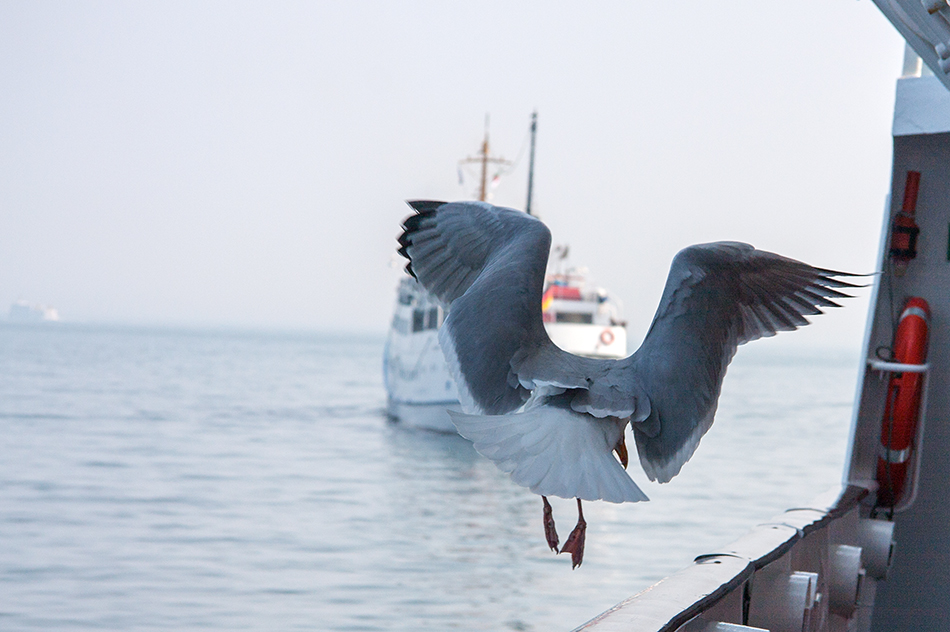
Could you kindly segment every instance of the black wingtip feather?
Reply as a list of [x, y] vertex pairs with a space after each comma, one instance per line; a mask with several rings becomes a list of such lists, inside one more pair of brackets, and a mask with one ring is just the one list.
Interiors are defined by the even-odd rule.
[[416, 231], [419, 227], [420, 222], [429, 214], [417, 213], [419, 214], [411, 215], [403, 221], [403, 227], [406, 234]]
[[410, 243], [408, 239], [403, 240], [406, 237], [405, 232], [400, 238], [399, 243], [403, 245], [397, 250], [397, 253], [408, 260], [404, 270], [413, 278], [417, 278], [412, 268], [412, 261], [410, 256], [408, 253], [407, 248]]
[[428, 211], [434, 211], [438, 208], [447, 203], [443, 201], [423, 200], [407, 200], [407, 204], [414, 210], [420, 213]]
[[819, 268], [815, 269], [820, 275], [819, 282], [828, 286], [833, 287], [856, 288], [867, 287], [867, 284], [856, 284], [844, 281], [837, 277], [862, 277], [873, 276], [876, 274], [862, 274], [850, 273], [827, 269]]
[[397, 250], [398, 254], [409, 260], [405, 268], [406, 272], [414, 278], [417, 278], [412, 267], [412, 261], [407, 249], [412, 243], [412, 234], [421, 228], [421, 222], [435, 213], [437, 209], [447, 203], [441, 201], [425, 200], [408, 200], [407, 203], [416, 213], [406, 218], [402, 223], [403, 233], [399, 236], [398, 241], [400, 248]]

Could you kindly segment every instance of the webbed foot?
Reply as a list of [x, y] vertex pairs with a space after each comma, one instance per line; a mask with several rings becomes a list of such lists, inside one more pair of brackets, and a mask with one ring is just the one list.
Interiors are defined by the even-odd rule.
[[572, 531], [560, 552], [570, 552], [572, 559], [572, 569], [580, 566], [583, 560], [584, 548], [586, 537], [586, 522], [583, 516], [581, 501], [578, 497], [577, 501], [579, 518], [577, 524]]

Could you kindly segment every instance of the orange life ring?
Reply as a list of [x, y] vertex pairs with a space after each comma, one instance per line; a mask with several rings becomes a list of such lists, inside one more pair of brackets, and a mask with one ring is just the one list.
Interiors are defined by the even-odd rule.
[[[879, 486], [877, 497], [877, 506], [892, 507], [900, 501], [907, 488], [907, 475], [917, 427], [922, 394], [923, 373], [914, 372], [892, 373], [888, 385], [884, 415], [882, 423], [880, 452], [877, 464], [877, 478]], [[893, 350], [894, 362], [902, 364], [925, 364], [927, 354], [928, 322], [930, 314], [929, 306], [923, 298], [913, 297], [907, 301], [901, 314], [895, 337]]]
[[613, 343], [615, 337], [613, 333], [610, 329], [606, 329], [601, 332], [600, 336], [600, 340], [602, 344], [608, 346]]

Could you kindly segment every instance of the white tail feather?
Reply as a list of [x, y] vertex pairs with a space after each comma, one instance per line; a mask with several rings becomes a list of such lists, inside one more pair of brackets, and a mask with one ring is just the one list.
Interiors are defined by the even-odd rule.
[[498, 416], [470, 415], [448, 411], [461, 436], [472, 440], [477, 451], [491, 460], [502, 470], [510, 474], [513, 481], [539, 495], [588, 500], [603, 500], [616, 503], [649, 500], [624, 470], [612, 453], [627, 423], [614, 418], [598, 419], [563, 408], [540, 406], [525, 412]]

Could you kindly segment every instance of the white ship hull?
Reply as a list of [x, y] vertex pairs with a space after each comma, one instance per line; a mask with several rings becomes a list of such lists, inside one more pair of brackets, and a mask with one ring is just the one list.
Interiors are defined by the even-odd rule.
[[408, 427], [443, 433], [456, 433], [457, 431], [450, 418], [448, 411], [462, 412], [458, 400], [428, 403], [415, 403], [396, 400], [389, 398], [387, 402], [387, 413], [391, 418]]
[[384, 379], [387, 390], [387, 413], [391, 418], [411, 427], [451, 433], [456, 431], [446, 411], [450, 409], [460, 410], [456, 385], [451, 377], [438, 341], [438, 330], [443, 318], [442, 308], [412, 278], [404, 278], [400, 284], [392, 323], [384, 354]]
[[604, 325], [569, 323], [545, 323], [545, 328], [550, 338], [558, 347], [576, 354], [607, 358], [622, 358], [627, 356], [627, 340], [625, 327], [617, 325]]

